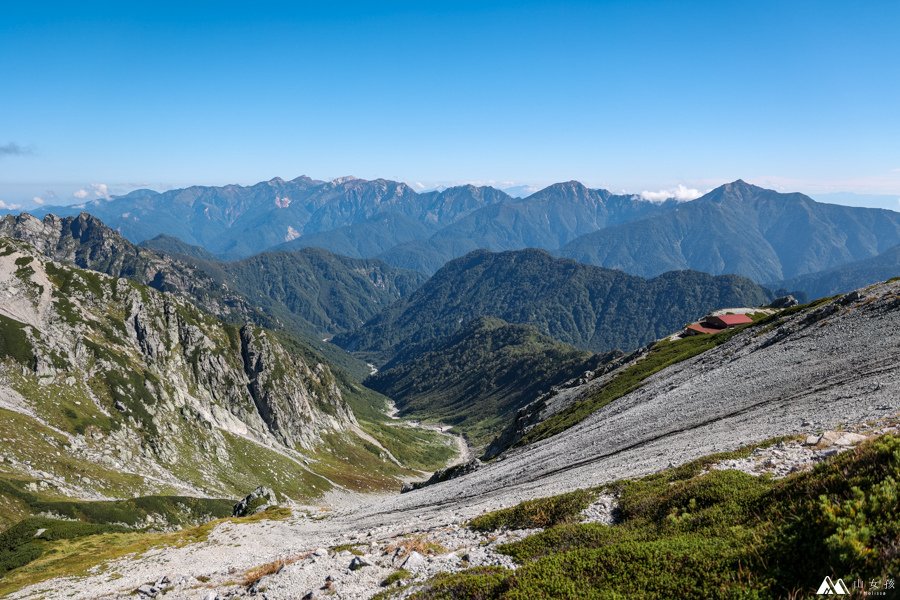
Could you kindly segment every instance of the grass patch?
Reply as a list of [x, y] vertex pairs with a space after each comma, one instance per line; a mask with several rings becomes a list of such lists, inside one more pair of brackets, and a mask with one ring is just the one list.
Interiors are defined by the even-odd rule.
[[716, 455], [646, 477], [613, 484], [619, 493], [623, 522], [612, 526], [596, 524], [563, 524], [497, 549], [520, 562], [518, 570], [471, 570], [434, 577], [414, 598], [606, 598], [632, 597], [775, 598], [813, 596], [825, 574], [848, 581], [894, 578], [900, 569], [900, 510], [900, 437], [887, 435], [825, 461], [811, 471], [778, 480], [731, 471], [703, 471], [708, 465], [725, 457], [745, 455], [749, 449]]
[[27, 325], [0, 314], [0, 359], [9, 358], [23, 365], [30, 367], [34, 364], [34, 350], [26, 332]]
[[572, 492], [551, 497], [527, 501], [513, 507], [492, 512], [477, 517], [469, 522], [469, 528], [478, 531], [494, 531], [502, 529], [518, 529], [545, 528], [579, 520], [581, 512], [588, 507], [596, 497], [596, 492], [589, 490], [577, 490]]
[[413, 474], [411, 470], [400, 467], [390, 461], [381, 449], [367, 441], [357, 437], [345, 434], [327, 434], [322, 437], [324, 443], [313, 456], [317, 461], [310, 466], [315, 472], [340, 485], [356, 491], [369, 492], [389, 490], [396, 490], [399, 484], [398, 476]]
[[133, 527], [153, 526], [154, 521], [159, 521], [162, 526], [182, 526], [231, 516], [234, 500], [187, 497], [183, 496], [146, 496], [129, 499], [109, 501], [35, 501], [31, 506], [34, 511], [49, 513], [67, 518], [90, 523], [107, 524], [113, 523]]
[[387, 587], [399, 582], [401, 582], [412, 578], [412, 574], [408, 570], [404, 569], [398, 569], [386, 577], [380, 584], [381, 587]]
[[91, 570], [127, 556], [139, 556], [154, 548], [163, 547], [179, 547], [205, 541], [214, 528], [223, 523], [246, 523], [287, 518], [292, 512], [288, 509], [271, 509], [250, 517], [221, 519], [170, 533], [149, 533], [130, 531], [118, 527], [65, 521], [45, 520], [29, 520], [15, 536], [10, 538], [14, 542], [18, 541], [19, 555], [24, 557], [22, 547], [31, 541], [26, 534], [32, 535], [47, 522], [51, 522], [52, 531], [63, 531], [62, 535], [54, 533], [47, 539], [40, 539], [37, 554], [33, 548], [29, 552], [35, 555], [28, 562], [6, 572], [0, 580], [0, 597], [22, 588], [51, 578], [84, 576]]
[[360, 549], [358, 545], [354, 544], [343, 544], [332, 547], [332, 550], [337, 553], [337, 552], [348, 551], [355, 556], [363, 556], [364, 552]]
[[53, 542], [60, 540], [70, 540], [96, 534], [126, 531], [123, 527], [73, 521], [64, 521], [39, 517], [31, 517], [0, 533], [0, 577], [39, 558]]
[[388, 545], [386, 549], [386, 553], [399, 553], [400, 557], [405, 557], [415, 551], [423, 555], [432, 555], [445, 554], [448, 550], [444, 546], [423, 536], [413, 536], [400, 539]]
[[399, 462], [412, 469], [426, 471], [434, 471], [444, 467], [457, 453], [456, 447], [447, 436], [434, 431], [375, 421], [360, 421], [360, 425], [394, 456]]

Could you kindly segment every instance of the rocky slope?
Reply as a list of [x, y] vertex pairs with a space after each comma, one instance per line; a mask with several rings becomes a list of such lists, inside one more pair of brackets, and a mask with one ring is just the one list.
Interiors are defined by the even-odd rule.
[[[42, 220], [25, 213], [16, 216], [8, 215], [0, 219], [0, 235], [26, 241], [47, 257], [117, 277], [125, 277], [159, 290], [175, 294], [208, 312], [234, 324], [250, 321], [267, 328], [285, 330], [317, 354], [361, 379], [367, 371], [365, 365], [330, 345], [322, 343], [322, 338], [358, 325], [391, 303], [415, 289], [423, 279], [418, 274], [392, 269], [377, 261], [347, 259], [316, 249], [255, 257], [231, 264], [202, 258], [203, 251], [172, 239], [163, 239], [144, 247], [136, 246], [87, 212], [71, 217], [45, 216]], [[152, 249], [156, 244], [163, 252]]]
[[[333, 487], [314, 457], [323, 446], [361, 446], [357, 423], [330, 368], [286, 349], [276, 334], [251, 324], [227, 325], [174, 295], [153, 290], [124, 278], [115, 278], [49, 260], [25, 242], [4, 238], [0, 243], [0, 406], [3, 417], [3, 460], [0, 470], [4, 485], [20, 491], [24, 485], [49, 494], [84, 498], [172, 492], [234, 496], [264, 482], [284, 496], [299, 500], [317, 497]], [[391, 465], [376, 448], [372, 463]]]
[[259, 321], [266, 321], [267, 317], [249, 305], [241, 296], [203, 272], [183, 262], [148, 249], [137, 247], [92, 215], [83, 212], [67, 218], [49, 214], [40, 219], [26, 213], [4, 216], [0, 221], [0, 236], [23, 240], [46, 257], [112, 276], [128, 278], [160, 290], [177, 294], [213, 314], [238, 320], [253, 318]]
[[[900, 364], [896, 359], [900, 338], [900, 282], [889, 282], [817, 306], [782, 315], [777, 321], [746, 329], [714, 349], [659, 371], [638, 389], [609, 404], [578, 425], [542, 442], [512, 451], [466, 476], [401, 495], [363, 501], [329, 513], [328, 517], [298, 515], [286, 521], [219, 526], [205, 542], [157, 551], [144, 557], [126, 558], [82, 580], [55, 580], [27, 590], [48, 597], [113, 597], [129, 595], [140, 585], [166, 575], [178, 583], [178, 595], [197, 599], [247, 591], [234, 585], [235, 578], [273, 560], [292, 559], [283, 569], [273, 568], [264, 582], [269, 599], [294, 598], [325, 586], [330, 573], [337, 597], [364, 598], [376, 593], [379, 580], [401, 564], [392, 565], [393, 550], [401, 544], [420, 549], [433, 540], [460, 551], [425, 559], [409, 571], [458, 567], [467, 553], [471, 564], [492, 564], [492, 555], [470, 553], [470, 547], [491, 550], [489, 539], [471, 539], [457, 526], [471, 517], [524, 500], [644, 475], [703, 456], [776, 436], [822, 432], [900, 414]], [[780, 465], [797, 453], [797, 465], [817, 457], [789, 446], [775, 447], [766, 458], [776, 476]], [[376, 566], [350, 570], [349, 547], [327, 550], [348, 543]], [[747, 463], [729, 465], [740, 469], [757, 470], [755, 453]], [[828, 435], [814, 435], [817, 446]]]

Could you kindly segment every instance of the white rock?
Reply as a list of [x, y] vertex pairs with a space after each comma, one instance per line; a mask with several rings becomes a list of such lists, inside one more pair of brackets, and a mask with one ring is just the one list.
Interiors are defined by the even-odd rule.
[[410, 571], [416, 571], [424, 567], [426, 563], [426, 558], [421, 554], [416, 551], [412, 551], [406, 558], [400, 566]]

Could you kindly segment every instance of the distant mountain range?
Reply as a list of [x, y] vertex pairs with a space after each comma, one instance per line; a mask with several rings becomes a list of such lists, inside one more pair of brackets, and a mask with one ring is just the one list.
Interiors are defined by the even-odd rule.
[[511, 199], [507, 194], [490, 187], [463, 186], [419, 194], [403, 183], [381, 179], [369, 181], [348, 177], [326, 182], [300, 177], [289, 181], [277, 178], [250, 186], [231, 185], [219, 187], [196, 186], [159, 193], [151, 190], [139, 190], [108, 200], [97, 200], [77, 206], [46, 206], [32, 212], [36, 215], [53, 214], [68, 216], [87, 210], [137, 244], [162, 234], [176, 237], [189, 244], [201, 246], [215, 255], [226, 258], [245, 257], [287, 242], [372, 222], [374, 226], [363, 230], [392, 232], [384, 241], [370, 240], [361, 235], [338, 235], [333, 239], [313, 236], [313, 245], [298, 241], [292, 248], [315, 245], [351, 256], [372, 256], [399, 243], [427, 236], [472, 211], [489, 204]]
[[688, 322], [712, 309], [733, 306], [759, 306], [769, 301], [769, 292], [748, 279], [737, 276], [714, 276], [692, 271], [671, 272], [649, 280], [618, 271], [581, 264], [571, 260], [555, 258], [545, 251], [531, 249], [496, 253], [480, 250], [449, 262], [413, 294], [395, 304], [354, 332], [336, 336], [334, 342], [351, 351], [368, 352], [387, 361], [399, 351], [413, 356], [419, 345], [430, 345], [436, 339], [457, 333], [472, 319], [486, 315], [512, 323], [533, 325], [544, 335], [592, 351], [635, 348], [673, 332]]
[[714, 274], [734, 273], [762, 282], [786, 280], [875, 256], [900, 243], [900, 212], [819, 203], [802, 194], [784, 194], [738, 181], [717, 188], [695, 201], [648, 202], [637, 195], [616, 194], [572, 181], [554, 184], [520, 199], [494, 188], [469, 185], [418, 193], [403, 183], [381, 179], [370, 181], [348, 177], [326, 182], [302, 177], [287, 181], [277, 178], [250, 186], [192, 187], [160, 193], [142, 189], [108, 200], [96, 200], [80, 206], [40, 207], [34, 214], [74, 215], [83, 210], [92, 213], [135, 243], [156, 239], [156, 248], [180, 254], [172, 238], [211, 254], [194, 258], [243, 258], [271, 249], [292, 250], [315, 246], [352, 258], [379, 258], [391, 266], [432, 274], [448, 261], [477, 249], [499, 251], [538, 247], [583, 262], [649, 277], [671, 270], [693, 269]]
[[810, 299], [825, 297], [843, 293], [877, 282], [894, 278], [900, 276], [900, 245], [888, 249], [877, 256], [846, 264], [823, 271], [808, 274], [772, 284], [773, 289], [782, 289], [786, 291], [801, 291]]
[[679, 205], [675, 210], [632, 223], [611, 227], [585, 235], [565, 245], [560, 251], [561, 255], [589, 264], [620, 269], [643, 276], [651, 276], [675, 269], [693, 269], [713, 274], [737, 273], [761, 282], [787, 279], [875, 256], [900, 242], [900, 213], [881, 209], [855, 208], [818, 203], [800, 193], [784, 194], [754, 186], [739, 180], [715, 189], [697, 200]]

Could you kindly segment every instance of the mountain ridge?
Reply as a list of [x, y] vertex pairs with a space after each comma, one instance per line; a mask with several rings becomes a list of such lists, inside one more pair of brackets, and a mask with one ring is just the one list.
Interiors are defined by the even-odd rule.
[[514, 324], [531, 324], [554, 339], [594, 351], [635, 348], [672, 332], [712, 309], [738, 305], [763, 305], [769, 300], [770, 293], [747, 279], [734, 276], [714, 276], [690, 271], [667, 273], [651, 280], [555, 257], [542, 250], [527, 249], [495, 253], [479, 250], [449, 262], [413, 294], [389, 308], [355, 332], [336, 336], [333, 342], [349, 350], [391, 356], [393, 348], [402, 347], [408, 352], [418, 345], [454, 333], [466, 321], [479, 316], [492, 316]]
[[900, 214], [888, 210], [848, 207], [819, 203], [800, 193], [783, 194], [738, 181], [714, 189], [699, 199], [680, 205], [671, 212], [589, 233], [569, 243], [559, 250], [558, 254], [584, 263], [621, 269], [637, 275], [652, 276], [668, 270], [690, 268], [713, 274], [737, 273], [762, 282], [775, 281], [825, 269], [873, 256], [900, 242]]

